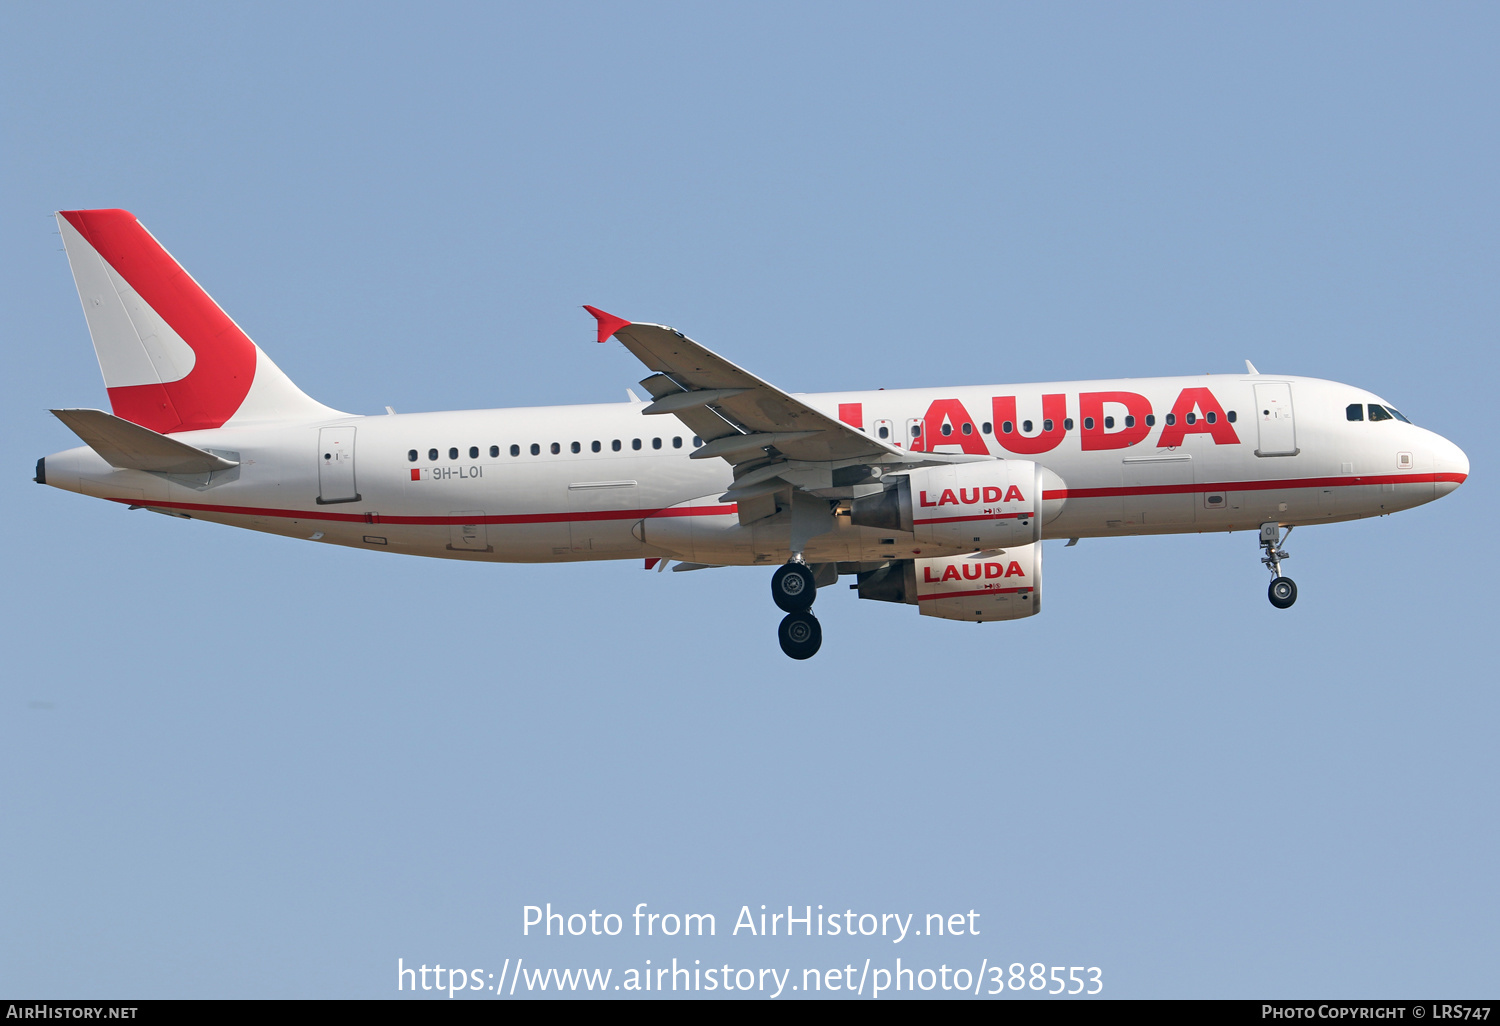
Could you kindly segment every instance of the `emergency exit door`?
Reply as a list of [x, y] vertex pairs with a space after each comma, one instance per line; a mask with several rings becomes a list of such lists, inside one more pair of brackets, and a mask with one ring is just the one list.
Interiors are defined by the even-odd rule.
[[328, 504], [355, 501], [361, 498], [356, 489], [355, 468], [355, 428], [351, 427], [321, 428], [319, 436], [318, 464], [319, 470], [319, 504]]
[[1255, 383], [1256, 410], [1259, 434], [1256, 455], [1261, 457], [1280, 456], [1295, 456], [1299, 451], [1296, 444], [1290, 383], [1281, 382]]
[[923, 419], [911, 418], [906, 421], [906, 431], [904, 443], [910, 449], [916, 451], [929, 451], [928, 440], [923, 437], [925, 431]]

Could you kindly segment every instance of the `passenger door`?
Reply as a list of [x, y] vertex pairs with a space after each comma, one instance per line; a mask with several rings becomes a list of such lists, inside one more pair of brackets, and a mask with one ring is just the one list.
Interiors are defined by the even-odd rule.
[[1259, 439], [1259, 444], [1255, 454], [1261, 457], [1284, 456], [1295, 456], [1299, 451], [1296, 444], [1290, 383], [1281, 382], [1255, 383]]
[[362, 498], [356, 489], [355, 468], [355, 428], [351, 427], [321, 428], [319, 436], [318, 464], [319, 468], [319, 504], [329, 504], [356, 501]]

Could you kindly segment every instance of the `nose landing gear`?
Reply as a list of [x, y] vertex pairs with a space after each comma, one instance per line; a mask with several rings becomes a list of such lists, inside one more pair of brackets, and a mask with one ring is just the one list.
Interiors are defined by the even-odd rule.
[[1287, 528], [1283, 535], [1279, 523], [1269, 522], [1260, 526], [1260, 544], [1265, 553], [1261, 561], [1273, 575], [1268, 590], [1268, 598], [1272, 605], [1280, 609], [1290, 608], [1295, 602], [1298, 595], [1295, 581], [1281, 575], [1280, 561], [1291, 557], [1282, 547], [1294, 528]]
[[810, 610], [816, 598], [817, 584], [812, 570], [801, 559], [793, 559], [776, 570], [772, 578], [771, 587], [773, 600], [779, 608], [788, 613], [779, 626], [778, 637], [783, 652], [791, 658], [801, 660], [809, 658], [820, 649], [822, 638], [820, 624]]

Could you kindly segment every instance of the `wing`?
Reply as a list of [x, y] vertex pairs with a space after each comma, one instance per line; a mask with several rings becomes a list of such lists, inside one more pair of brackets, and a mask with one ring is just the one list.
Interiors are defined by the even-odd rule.
[[598, 319], [601, 343], [614, 334], [654, 374], [641, 382], [656, 401], [645, 408], [644, 414], [673, 414], [705, 441], [692, 458], [722, 457], [735, 466], [764, 460], [773, 453], [794, 461], [824, 463], [906, 461], [907, 453], [871, 438], [862, 431], [825, 414], [728, 361], [668, 326], [625, 321], [592, 307], [584, 307]]
[[[598, 339], [602, 344], [613, 334], [654, 373], [640, 382], [656, 400], [641, 411], [647, 415], [673, 414], [703, 441], [690, 458], [722, 458], [734, 466], [734, 482], [720, 499], [737, 503], [742, 524], [788, 509], [792, 492], [804, 492], [821, 499], [841, 500], [881, 491], [880, 477], [889, 470], [908, 470], [928, 465], [993, 459], [989, 456], [909, 452], [879, 441], [813, 407], [726, 360], [668, 326], [627, 321], [590, 306], [584, 306], [598, 321]], [[793, 527], [794, 550], [799, 531]]]

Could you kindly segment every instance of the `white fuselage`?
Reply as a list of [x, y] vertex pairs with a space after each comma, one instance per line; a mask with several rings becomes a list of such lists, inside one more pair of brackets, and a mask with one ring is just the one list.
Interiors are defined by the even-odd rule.
[[[239, 461], [233, 470], [190, 477], [114, 469], [87, 447], [46, 457], [45, 483], [134, 506], [294, 537], [424, 556], [511, 562], [667, 557], [723, 564], [781, 563], [790, 555], [783, 516], [741, 529], [733, 503], [718, 498], [731, 485], [731, 468], [720, 459], [689, 459], [695, 439], [674, 416], [642, 416], [643, 405], [625, 403], [356, 417], [316, 422], [281, 422], [178, 433], [175, 438]], [[1431, 501], [1457, 488], [1469, 471], [1459, 447], [1430, 431], [1396, 419], [1351, 421], [1348, 406], [1384, 402], [1359, 388], [1317, 379], [1263, 375], [1229, 375], [799, 395], [800, 400], [894, 444], [930, 451], [972, 453], [1035, 460], [1063, 482], [1046, 497], [1065, 500], [1044, 526], [1044, 538], [1245, 530], [1267, 522], [1296, 525], [1378, 516]], [[837, 529], [811, 541], [808, 561], [877, 561], [946, 554], [888, 530], [852, 526], [840, 515]]]

